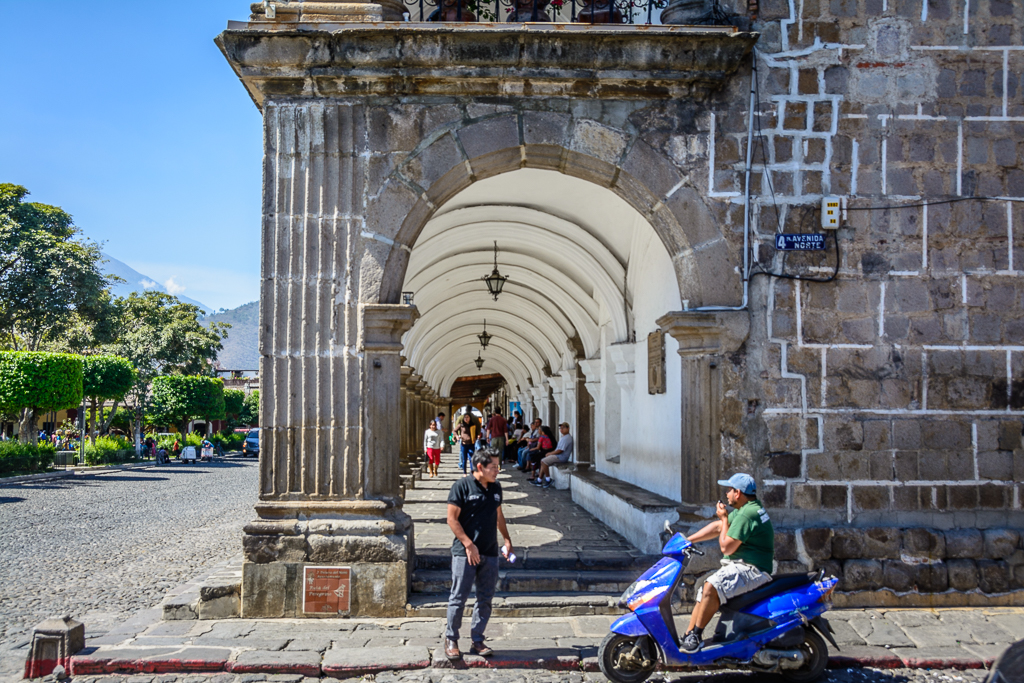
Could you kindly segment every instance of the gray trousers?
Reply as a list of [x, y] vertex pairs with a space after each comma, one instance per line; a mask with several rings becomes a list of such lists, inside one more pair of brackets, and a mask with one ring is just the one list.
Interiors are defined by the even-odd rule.
[[492, 611], [492, 602], [498, 578], [498, 557], [488, 557], [482, 556], [479, 565], [470, 565], [467, 558], [462, 556], [452, 556], [452, 586], [447, 609], [446, 639], [459, 640], [459, 630], [462, 623], [465, 605], [471, 590], [475, 586], [476, 599], [471, 626], [472, 642], [483, 642], [485, 630]]

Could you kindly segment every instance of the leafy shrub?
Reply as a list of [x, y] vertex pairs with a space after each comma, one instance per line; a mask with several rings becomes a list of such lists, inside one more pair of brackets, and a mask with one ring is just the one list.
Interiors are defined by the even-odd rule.
[[135, 458], [135, 452], [131, 442], [126, 437], [116, 436], [99, 436], [93, 444], [87, 440], [85, 450], [85, 461], [87, 465], [92, 466], [102, 464], [110, 464], [121, 463]]
[[223, 431], [210, 437], [210, 441], [215, 444], [220, 444], [223, 450], [239, 450], [246, 437], [245, 433], [236, 433], [230, 430], [226, 435]]
[[30, 444], [11, 441], [0, 442], [0, 476], [9, 476], [42, 472], [48, 469], [53, 462], [55, 450], [51, 444], [44, 442], [37, 444]]
[[46, 411], [54, 411], [78, 405], [82, 400], [83, 366], [82, 358], [74, 355], [57, 353], [0, 351], [0, 408], [7, 412], [30, 408]]

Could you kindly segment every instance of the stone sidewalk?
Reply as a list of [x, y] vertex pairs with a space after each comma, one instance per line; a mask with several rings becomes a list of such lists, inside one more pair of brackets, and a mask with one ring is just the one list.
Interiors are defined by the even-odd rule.
[[[470, 655], [454, 666], [445, 659], [441, 647], [445, 620], [437, 618], [290, 620], [161, 621], [159, 610], [146, 610], [108, 634], [87, 639], [87, 648], [73, 658], [71, 675], [191, 673], [278, 674], [341, 678], [386, 671], [438, 668], [493, 668], [597, 671], [597, 649], [615, 616], [582, 616], [523, 619], [492, 619], [487, 635], [496, 655], [488, 659]], [[988, 667], [1004, 648], [1024, 635], [1024, 608], [964, 608], [933, 610], [837, 610], [827, 613], [841, 649], [829, 653], [832, 668], [862, 667], [928, 669], [979, 669]], [[460, 645], [468, 650], [469, 640], [464, 637]]]

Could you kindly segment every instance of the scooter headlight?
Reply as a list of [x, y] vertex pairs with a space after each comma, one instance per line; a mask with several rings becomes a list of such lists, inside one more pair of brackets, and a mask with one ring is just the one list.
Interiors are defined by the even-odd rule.
[[632, 583], [622, 594], [619, 599], [617, 605], [621, 608], [626, 608], [630, 598], [636, 590], [639, 580]]

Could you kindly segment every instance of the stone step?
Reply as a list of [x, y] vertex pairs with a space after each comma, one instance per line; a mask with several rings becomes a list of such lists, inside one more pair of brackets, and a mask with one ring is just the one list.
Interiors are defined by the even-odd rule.
[[[503, 570], [499, 572], [498, 592], [511, 594], [532, 593], [580, 592], [585, 593], [614, 593], [618, 595], [634, 582], [639, 574], [631, 571], [606, 570], [564, 571]], [[450, 590], [451, 584], [451, 571], [439, 570], [415, 570], [412, 577], [412, 592], [421, 594], [440, 593]]]
[[[615, 605], [621, 593], [581, 593], [573, 591], [560, 591], [533, 594], [497, 593], [492, 601], [492, 616], [532, 618], [543, 617], [593, 615], [610, 615], [623, 614], [627, 611]], [[412, 594], [406, 608], [408, 616], [419, 617], [445, 617], [447, 612], [448, 592], [428, 594]], [[466, 614], [471, 614], [475, 601], [471, 597], [466, 606]]]
[[[657, 562], [662, 557], [645, 555], [634, 549], [619, 548], [609, 549], [576, 550], [566, 549], [551, 549], [541, 548], [517, 548], [515, 552], [518, 556], [515, 568], [519, 570], [570, 571], [606, 570], [613, 571], [632, 571], [637, 576]], [[420, 548], [416, 550], [416, 562], [415, 566], [417, 570], [438, 570], [451, 571], [451, 556], [449, 547], [443, 548]], [[502, 569], [506, 569], [506, 564], [502, 561]]]

